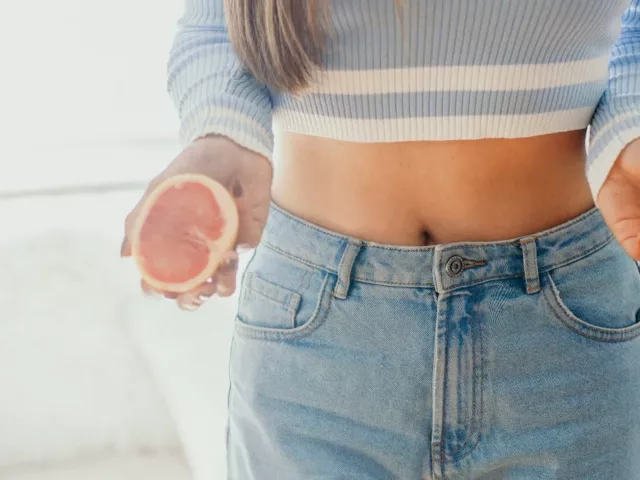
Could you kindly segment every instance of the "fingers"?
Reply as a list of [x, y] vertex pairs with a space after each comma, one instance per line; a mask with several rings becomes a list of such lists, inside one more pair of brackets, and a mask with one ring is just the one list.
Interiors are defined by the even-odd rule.
[[191, 293], [198, 297], [209, 298], [214, 295], [217, 291], [217, 281], [215, 276], [203, 284], [198, 287], [193, 291], [187, 293]]
[[205, 300], [191, 293], [185, 293], [177, 297], [176, 302], [179, 308], [186, 311], [195, 311], [203, 304]]
[[126, 217], [125, 221], [124, 236], [121, 246], [120, 253], [121, 258], [130, 257], [132, 254], [131, 249], [131, 245], [129, 239], [129, 235], [133, 226], [135, 216], [137, 211], [137, 207]]
[[175, 300], [179, 308], [188, 311], [192, 311], [196, 310], [207, 300], [216, 294], [221, 297], [228, 297], [234, 294], [236, 287], [236, 282], [239, 260], [238, 254], [234, 251], [230, 251], [225, 254], [222, 260], [221, 265], [216, 274], [205, 282], [194, 289], [188, 292], [180, 294], [160, 291], [156, 289], [143, 280], [140, 281], [141, 288], [145, 295], [149, 296], [158, 297], [163, 296], [168, 299]]
[[189, 292], [179, 295], [176, 300], [179, 307], [184, 310], [193, 311], [200, 307], [204, 302], [216, 294], [221, 297], [230, 297], [235, 291], [238, 266], [238, 254], [234, 251], [230, 251], [225, 254], [222, 260], [221, 265], [215, 276], [211, 278], [206, 282]]
[[147, 189], [136, 205], [134, 207], [130, 213], [126, 216], [124, 224], [124, 236], [120, 253], [121, 257], [127, 257], [131, 256], [131, 246], [129, 240], [141, 206], [144, 202], [148, 194], [154, 189], [158, 182], [155, 178], [149, 185]]
[[623, 247], [627, 253], [629, 255], [635, 260], [640, 262], [640, 234], [626, 239], [621, 242]]
[[239, 258], [237, 252], [231, 251], [225, 254], [220, 268], [217, 273], [217, 292], [220, 297], [227, 297], [234, 294], [236, 287], [236, 282]]
[[244, 196], [236, 199], [236, 204], [239, 216], [239, 223], [237, 243], [239, 248], [244, 249], [251, 249], [256, 247], [259, 243], [268, 214], [270, 204], [269, 200], [256, 202], [255, 199]]
[[627, 145], [627, 147], [619, 154], [619, 161], [617, 161], [613, 168], [614, 170], [619, 169], [626, 174], [629, 178], [637, 183], [637, 181], [640, 177], [640, 141], [634, 141]]
[[189, 299], [197, 298], [203, 301], [216, 294], [221, 297], [227, 297], [232, 295], [235, 291], [238, 266], [238, 255], [234, 250], [226, 253], [215, 276], [193, 290], [183, 295], [185, 299]]
[[165, 293], [161, 291], [156, 289], [150, 285], [143, 279], [141, 279], [140, 284], [141, 289], [143, 293], [147, 296], [160, 296], [164, 294]]

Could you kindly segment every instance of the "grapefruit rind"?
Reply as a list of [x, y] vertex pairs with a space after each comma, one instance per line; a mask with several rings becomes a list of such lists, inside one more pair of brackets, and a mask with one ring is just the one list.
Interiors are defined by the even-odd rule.
[[[193, 174], [182, 174], [170, 178], [164, 181], [153, 190], [142, 205], [131, 235], [132, 241], [132, 255], [144, 281], [155, 289], [163, 292], [184, 293], [194, 289], [205, 282], [214, 275], [226, 253], [234, 248], [237, 240], [239, 221], [238, 211], [234, 199], [224, 186], [205, 175]], [[199, 274], [186, 281], [178, 283], [169, 283], [161, 281], [149, 274], [146, 270], [140, 250], [140, 233], [148, 217], [158, 198], [169, 189], [177, 187], [186, 183], [197, 183], [203, 185], [211, 190], [219, 205], [224, 221], [221, 235], [216, 241], [204, 240], [209, 250], [209, 257], [207, 265]]]

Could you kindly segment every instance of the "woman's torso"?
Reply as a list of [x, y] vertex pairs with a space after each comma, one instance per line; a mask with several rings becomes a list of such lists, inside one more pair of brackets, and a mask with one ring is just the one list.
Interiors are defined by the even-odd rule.
[[324, 227], [379, 243], [416, 244], [505, 239], [538, 231], [565, 221], [594, 205], [584, 173], [584, 132], [607, 83], [608, 53], [620, 30], [620, 17], [629, 0], [491, 0], [481, 4], [467, 0], [405, 0], [398, 15], [393, 0], [333, 0], [323, 71], [303, 95], [274, 95], [274, 125], [277, 136], [274, 200], [285, 208]]
[[568, 220], [593, 207], [592, 196], [584, 174], [584, 131], [572, 132], [524, 139], [435, 142], [380, 143], [360, 144], [293, 134], [282, 134], [276, 163], [273, 196], [275, 202], [292, 213], [331, 230], [373, 242], [403, 245], [417, 245], [472, 241], [491, 241], [512, 238], [537, 232]]

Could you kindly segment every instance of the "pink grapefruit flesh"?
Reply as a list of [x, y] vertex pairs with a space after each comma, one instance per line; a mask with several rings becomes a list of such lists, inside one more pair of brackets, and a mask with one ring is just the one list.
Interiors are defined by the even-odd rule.
[[173, 177], [161, 183], [147, 198], [141, 208], [132, 236], [132, 253], [145, 282], [159, 291], [178, 293], [188, 292], [205, 282], [215, 274], [225, 254], [234, 248], [238, 231], [238, 213], [233, 197], [221, 184], [203, 175], [187, 174]]

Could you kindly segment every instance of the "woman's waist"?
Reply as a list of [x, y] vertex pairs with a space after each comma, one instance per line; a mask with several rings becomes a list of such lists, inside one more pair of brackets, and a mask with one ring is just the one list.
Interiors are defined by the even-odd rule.
[[511, 278], [524, 275], [527, 270], [527, 261], [530, 269], [535, 264], [539, 273], [579, 260], [609, 243], [613, 236], [598, 210], [594, 208], [553, 228], [530, 235], [498, 242], [460, 242], [434, 246], [398, 246], [364, 241], [350, 236], [338, 234], [315, 225], [273, 204], [261, 242], [267, 250], [303, 264], [340, 275], [350, 272], [343, 280], [348, 285], [350, 276], [351, 280], [403, 287], [432, 287], [436, 278], [440, 277], [440, 286], [449, 289], [483, 282], [488, 279]]
[[277, 204], [298, 216], [330, 230], [372, 242], [401, 245], [424, 245], [471, 241], [495, 241], [527, 235], [553, 227], [579, 215], [594, 205], [584, 173], [584, 132], [577, 131], [540, 137], [507, 140], [503, 139], [444, 142], [414, 142], [386, 144], [359, 144], [291, 134], [283, 135], [279, 143], [273, 197]]

